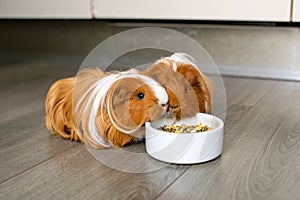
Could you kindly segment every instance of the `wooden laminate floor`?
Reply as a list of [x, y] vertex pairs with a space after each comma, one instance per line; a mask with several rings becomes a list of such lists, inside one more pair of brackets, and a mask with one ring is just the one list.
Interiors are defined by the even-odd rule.
[[1, 158], [0, 177], [0, 199], [128, 199], [273, 199], [300, 199], [300, 83], [278, 81], [224, 77], [227, 96], [227, 115], [225, 125], [224, 147], [222, 156], [210, 162], [194, 165], [169, 165], [157, 171], [148, 173], [126, 173], [112, 169], [98, 162], [80, 143], [72, 142], [50, 136], [44, 125], [44, 101], [47, 90], [52, 83], [59, 78], [74, 75], [78, 68], [66, 63], [36, 62], [23, 62], [10, 64], [0, 67], [0, 154]]

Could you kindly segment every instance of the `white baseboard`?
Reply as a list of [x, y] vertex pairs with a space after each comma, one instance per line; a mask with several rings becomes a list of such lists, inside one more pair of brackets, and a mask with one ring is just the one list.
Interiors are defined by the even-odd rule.
[[242, 67], [224, 66], [220, 66], [218, 67], [222, 75], [242, 76], [247, 77], [263, 78], [278, 79], [283, 80], [300, 81], [300, 70], [296, 70], [285, 68], [287, 69], [275, 69], [267, 68], [269, 69], [263, 68], [248, 68]]

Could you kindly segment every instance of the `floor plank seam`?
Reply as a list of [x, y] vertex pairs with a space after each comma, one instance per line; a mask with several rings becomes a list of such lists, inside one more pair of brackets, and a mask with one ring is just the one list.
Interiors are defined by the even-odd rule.
[[20, 133], [16, 136], [15, 136], [8, 138], [0, 139], [3, 140], [4, 140], [4, 142], [0, 141], [0, 147], [7, 144], [8, 143], [10, 143], [12, 138], [16, 138], [22, 136], [32, 133], [35, 133], [44, 131], [46, 128], [45, 126], [44, 128], [40, 128], [32, 129], [32, 130], [21, 133]]
[[[24, 115], [29, 114], [31, 114], [35, 112], [44, 112], [45, 108], [43, 107], [34, 107], [34, 109], [32, 109], [26, 112], [19, 113], [19, 114], [7, 119], [0, 121], [0, 125], [10, 120], [12, 120], [16, 118], [21, 117]], [[37, 102], [32, 103], [28, 104], [28, 106], [32, 105], [33, 104]]]
[[186, 167], [188, 168], [181, 174], [171, 182], [168, 186], [164, 188], [164, 190], [159, 193], [154, 199], [157, 199], [170, 187], [182, 176], [189, 170], [187, 169], [189, 169], [193, 166], [188, 166], [190, 167]]
[[17, 113], [19, 114], [16, 114], [5, 119], [1, 119], [1, 116], [0, 119], [0, 125], [9, 121], [10, 120], [12, 120], [21, 116], [26, 115], [26, 114], [35, 112], [40, 110], [41, 111], [43, 112], [44, 110], [44, 108], [39, 107], [29, 110], [26, 108], [28, 106], [29, 108], [30, 106], [31, 105], [38, 104], [36, 103], [41, 101], [35, 101], [37, 102], [27, 104], [27, 106], [25, 107], [24, 108], [23, 112], [22, 110]]
[[[262, 95], [260, 99], [253, 105], [251, 109], [253, 108], [259, 103], [270, 93], [271, 93], [272, 90], [278, 85], [279, 85], [279, 82], [275, 82], [277, 83], [274, 83], [272, 87], [270, 87], [270, 88], [267, 92], [266, 91], [264, 95]], [[249, 109], [248, 113], [250, 111]]]
[[226, 130], [226, 132], [224, 129], [224, 135], [225, 135], [237, 125], [239, 121], [241, 121], [247, 114], [250, 110], [254, 108], [254, 106], [249, 106], [249, 108], [245, 114], [241, 117], [239, 119], [236, 124], [235, 124]]
[[6, 182], [24, 173], [39, 166], [40, 165], [48, 161], [49, 160], [50, 160], [65, 152], [66, 151], [68, 151], [76, 146], [75, 144], [71, 146], [71, 147], [64, 150], [58, 153], [57, 154], [50, 157], [38, 163], [37, 163], [30, 167], [12, 176], [8, 178], [3, 180], [0, 184], [1, 185], [6, 183], [4, 182]]
[[[31, 78], [30, 82], [31, 80], [34, 84], [34, 82], [38, 82], [37, 83], [41, 81], [47, 80], [46, 84], [47, 82], [49, 86], [49, 87], [55, 82], [60, 79], [65, 78], [71, 77], [77, 75], [72, 73], [73, 74], [66, 75], [62, 77], [58, 73], [56, 76], [50, 77], [45, 74], [46, 75], [42, 75], [38, 77], [31, 77]], [[17, 81], [11, 84], [7, 87], [6, 86], [6, 90], [0, 92], [1, 93], [6, 91], [19, 85], [22, 85], [28, 83], [28, 80], [20, 80], [22, 81]], [[46, 91], [47, 92], [49, 88], [47, 88]]]

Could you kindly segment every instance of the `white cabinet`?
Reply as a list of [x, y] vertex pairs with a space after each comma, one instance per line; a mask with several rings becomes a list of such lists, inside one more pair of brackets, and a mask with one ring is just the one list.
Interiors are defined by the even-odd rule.
[[91, 18], [90, 7], [90, 1], [86, 0], [0, 0], [0, 18]]
[[94, 3], [92, 13], [98, 18], [111, 18], [146, 19], [180, 19], [203, 20], [231, 20], [254, 21], [290, 21], [291, 0], [150, 0], [93, 0]]
[[293, 0], [293, 14], [292, 21], [296, 22], [300, 22], [300, 0]]
[[[61, 19], [70, 18], [87, 18], [114, 19], [146, 19], [197, 20], [222, 20], [245, 21], [291, 21], [291, 10], [293, 10], [292, 21], [300, 21], [300, 0], [4, 0], [0, 0], [0, 18], [57, 18]], [[293, 1], [293, 9], [290, 9]]]

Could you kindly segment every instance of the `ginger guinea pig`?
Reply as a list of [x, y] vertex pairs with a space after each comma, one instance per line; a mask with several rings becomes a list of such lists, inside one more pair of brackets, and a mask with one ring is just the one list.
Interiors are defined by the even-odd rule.
[[179, 120], [185, 117], [191, 117], [195, 116], [198, 112], [207, 113], [211, 113], [211, 87], [208, 78], [201, 73], [193, 62], [193, 58], [187, 54], [181, 53], [176, 53], [172, 55], [172, 56], [160, 59], [147, 69], [144, 74], [154, 79], [165, 87], [169, 97], [169, 110], [173, 113], [175, 120]]
[[154, 120], [165, 114], [167, 108], [168, 96], [166, 90], [158, 82], [151, 78], [141, 74], [136, 70], [131, 70], [124, 72], [103, 72], [97, 68], [93, 69], [84, 69], [75, 77], [60, 80], [53, 84], [47, 95], [46, 102], [46, 125], [48, 129], [52, 134], [61, 136], [66, 139], [81, 141], [93, 147], [97, 148], [110, 147], [121, 147], [129, 143], [138, 139], [143, 133], [143, 126], [145, 122]]

